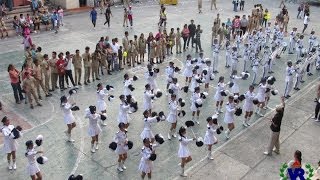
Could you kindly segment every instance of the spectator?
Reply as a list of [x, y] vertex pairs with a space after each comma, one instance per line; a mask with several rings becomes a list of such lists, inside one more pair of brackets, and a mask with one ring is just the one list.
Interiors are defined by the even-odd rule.
[[35, 34], [37, 31], [36, 31], [37, 29], [40, 33], [40, 21], [41, 23], [40, 18], [38, 15], [39, 14], [36, 14], [33, 19], [34, 29]]
[[13, 0], [6, 0], [6, 5], [8, 9], [9, 7], [9, 11], [12, 11], [13, 9]]
[[[304, 8], [304, 16], [306, 16], [306, 15], [309, 16], [310, 16], [310, 11], [308, 3], [305, 3]], [[309, 15], [307, 15], [307, 14], [308, 14]]]
[[104, 24], [105, 26], [107, 23], [109, 28], [110, 26], [110, 19], [112, 15], [112, 14], [111, 10], [110, 5], [108, 5], [105, 12], [105, 16], [106, 20]]
[[55, 65], [56, 65], [56, 67], [58, 71], [59, 81], [59, 85], [60, 91], [64, 91], [66, 89], [64, 85], [64, 84], [65, 68], [67, 64], [65, 62], [63, 58], [63, 53], [60, 53], [58, 56], [58, 60]]
[[245, 33], [246, 33], [248, 25], [248, 21], [246, 17], [246, 15], [243, 15], [242, 19], [240, 21], [240, 28], [243, 36]]
[[4, 36], [4, 33], [6, 33], [6, 37], [8, 37], [8, 33], [6, 28], [5, 23], [2, 16], [1, 18], [0, 16], [0, 26], [1, 40]]
[[27, 14], [25, 20], [26, 18], [26, 26], [28, 26], [31, 30], [32, 32], [34, 28], [34, 24], [32, 18], [29, 14]]
[[304, 25], [304, 27], [302, 33], [304, 33], [304, 32], [308, 26], [308, 24], [310, 20], [309, 19], [309, 13], [308, 13], [306, 14], [305, 14], [303, 23]]
[[200, 27], [200, 25], [197, 25], [197, 28], [195, 34], [196, 51], [197, 54], [198, 50], [199, 47], [200, 52], [203, 52], [203, 50], [201, 46], [201, 34], [203, 31]]
[[264, 23], [265, 28], [267, 23], [269, 20], [270, 20], [271, 16], [268, 10], [269, 9], [265, 9], [265, 11], [263, 15], [263, 17], [262, 26]]
[[41, 22], [45, 25], [46, 29], [46, 31], [51, 30], [50, 28], [49, 30], [49, 23], [50, 25], [49, 20], [49, 19], [51, 16], [48, 11], [45, 11], [43, 15], [41, 17]]
[[35, 15], [35, 14], [38, 10], [38, 6], [39, 8], [38, 4], [39, 6], [38, 1], [39, 0], [31, 0], [31, 4], [30, 4], [32, 12], [33, 12], [33, 15]]
[[55, 33], [58, 33], [58, 27], [59, 29], [58, 24], [58, 15], [56, 11], [55, 10], [51, 16], [52, 29], [55, 30]]
[[190, 31], [187, 43], [187, 49], [189, 46], [190, 38], [191, 40], [191, 46], [194, 47], [193, 45], [194, 43], [194, 38], [196, 30], [196, 27], [194, 23], [194, 20], [191, 20], [191, 24], [188, 25], [189, 33]]
[[317, 98], [315, 98], [315, 102], [317, 103], [315, 109], [315, 113], [314, 117], [312, 117], [313, 120], [314, 118], [316, 122], [320, 122], [320, 118], [319, 114], [320, 108], [320, 83], [317, 90]]
[[73, 58], [69, 51], [66, 52], [65, 63], [65, 80], [68, 87], [68, 88], [72, 87], [69, 85], [68, 78], [69, 78], [71, 82], [74, 87], [77, 87], [77, 84], [75, 84], [72, 74], [72, 68], [71, 70], [72, 66], [71, 68], [72, 62], [72, 58]]
[[302, 18], [301, 14], [303, 14], [301, 12], [303, 11], [304, 5], [305, 4], [301, 3], [298, 8], [298, 10], [297, 19], [301, 19]]
[[288, 24], [289, 20], [289, 16], [288, 13], [286, 14], [284, 14], [283, 19], [283, 27], [285, 31], [286, 34], [287, 32]]
[[14, 97], [17, 104], [20, 104], [21, 102], [24, 98], [22, 94], [22, 90], [20, 84], [20, 71], [16, 69], [14, 65], [10, 64], [9, 63], [8, 70], [8, 71], [11, 83], [12, 88], [14, 93]]
[[240, 12], [242, 10], [243, 11], [244, 10], [245, 0], [240, 0]]
[[281, 153], [280, 152], [280, 144], [279, 140], [280, 134], [280, 129], [283, 116], [285, 106], [285, 102], [284, 101], [285, 97], [281, 96], [282, 105], [276, 107], [276, 113], [272, 119], [270, 128], [272, 132], [271, 137], [270, 143], [266, 152], [263, 153], [266, 155], [272, 155], [272, 151], [273, 151], [277, 154]]
[[95, 29], [97, 17], [97, 13], [94, 7], [93, 7], [91, 11], [90, 12], [90, 16], [92, 23]]
[[59, 5], [57, 12], [58, 13], [58, 17], [59, 21], [58, 22], [59, 26], [63, 26], [63, 22], [64, 12], [63, 8], [60, 6]]
[[26, 76], [24, 80], [23, 81], [23, 88], [25, 91], [29, 101], [30, 107], [32, 109], [34, 108], [33, 103], [33, 102], [32, 95], [35, 100], [38, 106], [43, 106], [40, 103], [35, 91], [36, 91], [35, 86], [36, 88], [36, 80], [32, 77], [30, 72], [29, 71], [25, 71], [27, 72], [24, 72], [25, 77]]
[[234, 0], [232, 1], [233, 5], [233, 11], [237, 12], [237, 8], [238, 6], [239, 0]]
[[187, 42], [190, 32], [188, 28], [188, 26], [189, 25], [185, 24], [181, 33], [182, 35], [183, 40], [184, 42], [183, 47], [183, 51], [186, 51], [186, 48]]
[[5, 13], [6, 8], [4, 3], [2, 2], [0, 2], [0, 17], [6, 17], [7, 20], [8, 18], [6, 11]]

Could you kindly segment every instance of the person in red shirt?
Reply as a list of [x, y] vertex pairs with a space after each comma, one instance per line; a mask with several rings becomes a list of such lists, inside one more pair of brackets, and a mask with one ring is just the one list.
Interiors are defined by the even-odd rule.
[[63, 53], [60, 53], [58, 56], [59, 59], [58, 60], [56, 63], [56, 66], [58, 71], [59, 79], [59, 83], [60, 91], [62, 91], [66, 89], [64, 86], [64, 82], [65, 70], [66, 64], [63, 57]]
[[24, 98], [22, 94], [22, 90], [21, 88], [19, 76], [20, 76], [20, 71], [17, 70], [14, 66], [15, 65], [9, 64], [8, 68], [9, 78], [10, 76], [11, 85], [13, 89], [15, 100], [17, 104], [20, 104], [21, 102]]

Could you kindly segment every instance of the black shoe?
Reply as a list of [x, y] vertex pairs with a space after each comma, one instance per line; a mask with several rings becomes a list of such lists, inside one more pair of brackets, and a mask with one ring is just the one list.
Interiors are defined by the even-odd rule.
[[302, 80], [300, 82], [302, 83], [306, 82]]
[[102, 79], [96, 78], [96, 80], [100, 80]]
[[84, 85], [88, 85], [87, 81], [86, 83], [85, 81]]
[[295, 54], [293, 52], [289, 52], [288, 54]]
[[42, 97], [41, 96], [37, 97], [40, 99], [38, 100], [42, 100]]
[[78, 84], [79, 86], [83, 86], [82, 85], [79, 81]]
[[90, 80], [87, 80], [87, 83], [91, 83]]
[[55, 89], [50, 89], [49, 92], [53, 92], [54, 90]]
[[55, 86], [55, 89], [59, 89], [59, 87], [57, 86]]
[[16, 104], [21, 104], [21, 101], [16, 101]]
[[51, 97], [53, 95], [51, 94], [47, 94], [46, 97]]
[[112, 73], [108, 72], [108, 75], [112, 75]]

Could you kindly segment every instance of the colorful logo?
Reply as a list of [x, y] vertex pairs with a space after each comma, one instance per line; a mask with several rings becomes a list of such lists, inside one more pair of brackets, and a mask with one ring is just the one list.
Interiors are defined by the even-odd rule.
[[284, 180], [311, 180], [311, 179], [314, 175], [314, 169], [310, 164], [306, 164], [304, 169], [302, 168], [289, 168], [287, 164], [285, 163], [281, 166], [280, 170], [280, 174], [279, 174], [281, 178], [279, 179]]

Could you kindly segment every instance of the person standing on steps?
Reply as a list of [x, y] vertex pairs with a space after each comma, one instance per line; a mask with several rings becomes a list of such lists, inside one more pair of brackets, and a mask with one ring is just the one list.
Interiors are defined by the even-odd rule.
[[271, 130], [271, 137], [269, 145], [267, 151], [264, 152], [265, 155], [272, 155], [272, 151], [273, 151], [277, 154], [281, 153], [280, 152], [280, 144], [279, 140], [281, 127], [281, 124], [284, 112], [285, 106], [285, 98], [283, 95], [281, 98], [281, 105], [276, 106], [276, 113], [272, 119], [270, 120], [271, 122], [270, 128]]

